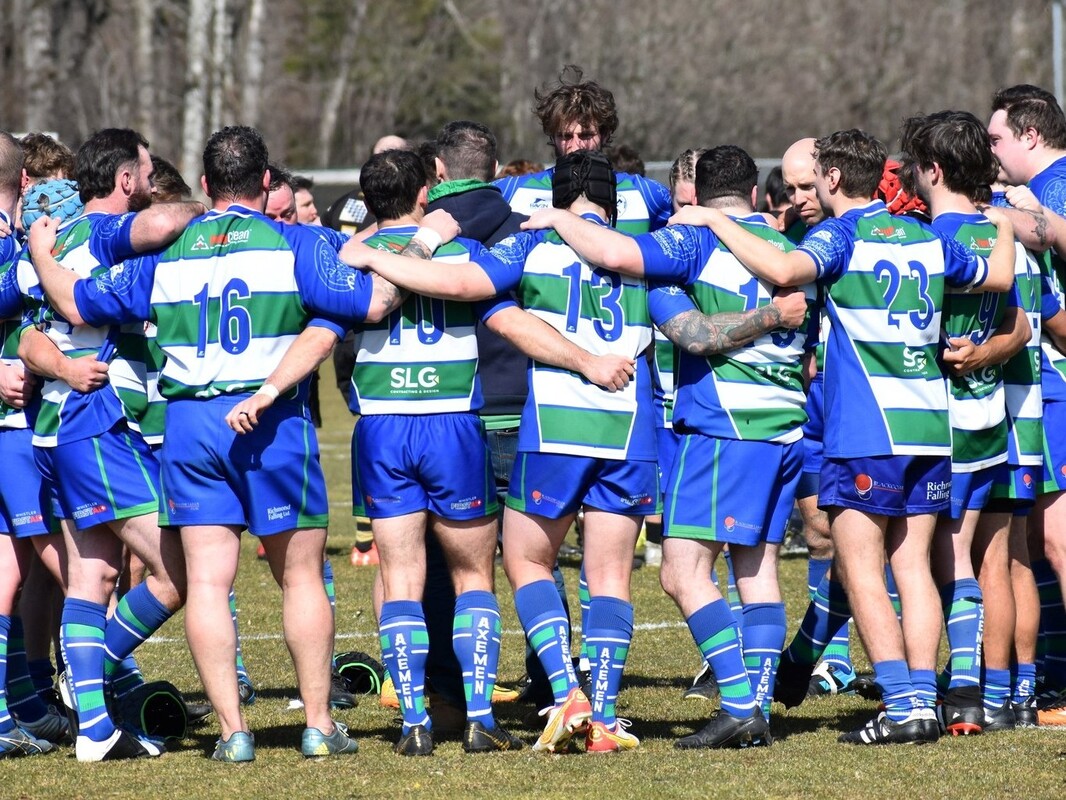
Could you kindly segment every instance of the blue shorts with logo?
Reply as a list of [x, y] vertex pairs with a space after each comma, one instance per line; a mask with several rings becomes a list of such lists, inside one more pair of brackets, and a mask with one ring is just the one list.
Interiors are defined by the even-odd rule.
[[478, 519], [498, 512], [493, 468], [482, 420], [475, 413], [444, 413], [421, 415], [374, 415], [361, 417], [355, 427], [352, 443], [353, 514], [374, 519], [389, 518], [426, 510], [443, 519], [454, 520]]
[[952, 481], [950, 457], [945, 456], [900, 456], [889, 455], [863, 458], [838, 459], [826, 456], [823, 466], [819, 491], [819, 508], [839, 507], [856, 509], [872, 514], [892, 516], [908, 516], [946, 511], [950, 506]]
[[0, 483], [0, 532], [22, 538], [58, 532], [58, 522], [52, 512], [51, 493], [35, 463], [34, 450], [32, 443], [33, 431], [28, 428], [0, 429], [0, 463], [6, 473]]
[[34, 459], [46, 485], [52, 488], [52, 512], [58, 518], [71, 520], [79, 531], [104, 523], [157, 512], [159, 508], [159, 464], [151, 450], [138, 433], [129, 430], [123, 419], [108, 431], [95, 437], [49, 447], [34, 446]]
[[259, 417], [259, 424], [251, 433], [240, 435], [231, 430], [224, 421], [228, 412], [249, 395], [223, 395], [206, 400], [170, 400], [166, 408], [166, 435], [161, 452], [163, 505], [159, 523], [172, 526], [228, 525], [246, 526], [253, 535], [265, 536], [296, 529], [327, 527], [329, 510], [324, 476], [319, 459], [318, 440], [304, 405], [280, 398]]
[[997, 483], [1005, 483], [1009, 474], [1006, 462], [972, 472], [952, 471], [952, 480], [950, 516], [953, 519], [961, 519], [965, 510], [980, 510], [985, 508], [992, 496], [993, 487]]
[[1037, 494], [1038, 481], [1043, 469], [1041, 465], [1009, 465], [1006, 473], [1001, 480], [997, 480], [992, 487], [991, 498], [993, 504], [1004, 506], [1004, 511], [1008, 506], [1015, 516], [1027, 516], [1035, 502]]
[[664, 536], [722, 542], [743, 546], [753, 546], [761, 543], [780, 544], [793, 508], [796, 488], [803, 464], [803, 447], [800, 441], [787, 444], [757, 441], [742, 441], [710, 437], [698, 434], [684, 434], [667, 484], [664, 514]]
[[1043, 430], [1044, 448], [1043, 469], [1040, 483], [1037, 488], [1037, 494], [1057, 493], [1066, 489], [1066, 402], [1052, 401], [1043, 403]]
[[659, 471], [657, 462], [614, 460], [552, 453], [520, 452], [517, 457], [506, 503], [508, 507], [526, 513], [556, 519], [576, 513], [582, 506], [617, 514], [632, 516], [652, 515], [661, 512]]

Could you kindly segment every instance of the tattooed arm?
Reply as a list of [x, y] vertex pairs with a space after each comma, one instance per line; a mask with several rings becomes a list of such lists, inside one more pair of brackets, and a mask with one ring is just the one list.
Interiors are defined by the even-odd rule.
[[727, 352], [747, 344], [776, 328], [784, 327], [793, 328], [802, 324], [806, 314], [806, 298], [800, 290], [777, 295], [773, 302], [758, 309], [746, 312], [724, 312], [708, 316], [697, 310], [685, 311], [675, 316], [660, 326], [660, 330], [676, 345], [693, 355], [706, 356]]

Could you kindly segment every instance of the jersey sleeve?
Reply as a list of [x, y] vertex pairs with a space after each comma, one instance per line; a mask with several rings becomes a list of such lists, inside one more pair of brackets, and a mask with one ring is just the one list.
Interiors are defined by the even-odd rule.
[[1066, 176], [1057, 175], [1050, 178], [1038, 191], [1038, 198], [1042, 204], [1060, 216], [1066, 217]]
[[641, 184], [643, 196], [648, 209], [649, 219], [649, 230], [654, 231], [664, 228], [673, 212], [672, 200], [668, 188], [657, 181], [646, 179]]
[[534, 233], [528, 232], [510, 235], [486, 251], [485, 262], [476, 261], [486, 272], [499, 294], [505, 294], [517, 288], [521, 281], [525, 263], [529, 254], [541, 239]]
[[648, 286], [648, 308], [652, 323], [659, 327], [680, 314], [692, 310], [698, 310], [694, 302], [685, 292], [683, 288], [675, 284], [657, 282]]
[[303, 304], [315, 314], [333, 321], [335, 328], [344, 331], [349, 325], [364, 321], [370, 308], [374, 290], [372, 276], [341, 261], [337, 251], [330, 241], [304, 226], [284, 226], [283, 234], [294, 250], [294, 273]]
[[504, 199], [509, 203], [519, 183], [519, 176], [509, 176], [493, 181], [491, 184], [499, 189]]
[[6, 320], [20, 315], [22, 308], [22, 295], [18, 281], [18, 273], [19, 253], [12, 236], [0, 241], [0, 264], [3, 272], [0, 276], [0, 319]]
[[120, 215], [107, 215], [93, 226], [89, 242], [90, 252], [103, 267], [110, 267], [138, 255], [132, 246], [131, 235], [136, 214], [129, 213]]
[[307, 226], [313, 229], [316, 233], [324, 238], [338, 251], [351, 239], [351, 235], [346, 233], [341, 232], [332, 228], [323, 226]]
[[1041, 320], [1047, 320], [1055, 316], [1062, 308], [1061, 300], [1052, 280], [1050, 276], [1041, 270], [1040, 280], [1041, 286]]
[[854, 240], [846, 225], [842, 220], [832, 218], [824, 221], [808, 232], [796, 249], [810, 256], [816, 265], [818, 282], [825, 284], [833, 284], [845, 274], [853, 250]]
[[74, 284], [73, 295], [78, 311], [85, 323], [93, 327], [102, 327], [112, 324], [151, 320], [151, 296], [157, 259], [154, 255], [127, 259], [100, 276], [81, 279]]
[[976, 288], [982, 285], [988, 277], [989, 268], [987, 259], [973, 252], [965, 245], [952, 237], [940, 236], [944, 251], [945, 281], [952, 286], [968, 290]]
[[634, 237], [643, 257], [645, 277], [650, 280], [669, 283], [689, 284], [694, 281], [717, 241], [708, 229], [679, 224]]

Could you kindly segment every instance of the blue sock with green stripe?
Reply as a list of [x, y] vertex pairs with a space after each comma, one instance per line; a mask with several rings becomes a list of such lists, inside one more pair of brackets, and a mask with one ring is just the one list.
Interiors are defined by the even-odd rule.
[[172, 612], [151, 593], [146, 583], [141, 583], [120, 599], [111, 618], [106, 622], [104, 643], [105, 647], [104, 676], [111, 684], [116, 697], [121, 697], [142, 683], [143, 679], [135, 662], [128, 658], [139, 645], [148, 638], [171, 617]]
[[[825, 663], [831, 665], [838, 671], [846, 675], [852, 674], [854, 670], [850, 657], [850, 620], [830, 639], [821, 656]], [[832, 565], [832, 559], [822, 559], [810, 558], [808, 562], [808, 587], [809, 597], [813, 600], [820, 584]]]
[[945, 612], [951, 676], [948, 688], [979, 687], [981, 666], [980, 656], [983, 622], [983, 605], [980, 587], [976, 579], [968, 578], [946, 584], [941, 591], [941, 598]]
[[554, 582], [543, 580], [530, 583], [515, 591], [515, 609], [531, 647], [540, 661], [548, 678], [555, 703], [560, 705], [578, 683], [571, 656], [568, 619]]
[[579, 668], [583, 671], [591, 670], [592, 657], [588, 650], [587, 635], [589, 624], [590, 600], [591, 600], [585, 570], [584, 562], [583, 560], [579, 571], [578, 594], [580, 609], [581, 637]]
[[323, 563], [323, 584], [331, 607], [331, 611], [335, 616], [336, 598], [336, 593], [333, 568], [330, 560], [326, 558]]
[[886, 589], [891, 603], [896, 614], [898, 620], [902, 620], [902, 603], [890, 564], [886, 563], [885, 568]]
[[379, 623], [380, 638], [383, 658], [397, 693], [403, 717], [403, 733], [407, 733], [414, 725], [423, 725], [431, 730], [431, 722], [425, 708], [424, 690], [426, 662], [428, 654], [428, 636], [422, 604], [416, 601], [389, 601], [382, 605]]
[[731, 611], [736, 619], [739, 619], [743, 610], [743, 605], [741, 601], [736, 583], [736, 579], [730, 552], [727, 548], [722, 554], [726, 565], [726, 591], [723, 593], [728, 602]]
[[876, 662], [873, 666], [875, 680], [882, 690], [882, 700], [885, 706], [885, 712], [892, 721], [899, 722], [905, 719], [912, 713], [919, 703], [907, 663], [903, 660]]
[[1000, 710], [1011, 697], [1011, 675], [1009, 669], [990, 669], [986, 668], [984, 672], [983, 704], [985, 709], [990, 712]]
[[815, 665], [835, 636], [842, 629], [846, 631], [851, 614], [850, 604], [843, 586], [840, 582], [832, 580], [829, 573], [824, 573], [808, 607], [800, 626], [785, 654], [790, 661], [797, 664]]
[[754, 715], [758, 710], [744, 662], [738, 625], [726, 601], [722, 599], [713, 602], [697, 610], [686, 621], [691, 633], [705, 660], [710, 666], [717, 680], [721, 694], [721, 709], [734, 717], [748, 718]]
[[0, 733], [8, 733], [14, 730], [16, 726], [8, 708], [6, 687], [8, 666], [7, 652], [10, 639], [11, 617], [6, 615], [0, 615]]
[[634, 612], [632, 604], [622, 599], [608, 596], [595, 596], [591, 598], [589, 616], [589, 628], [586, 639], [591, 662], [592, 678], [592, 719], [603, 723], [612, 730], [616, 722], [616, 706], [623, 672], [632, 639], [634, 623]]
[[38, 695], [29, 672], [25, 648], [23, 624], [20, 616], [15, 615], [10, 618], [11, 622], [7, 642], [7, 662], [6, 683], [9, 709], [23, 722], [35, 722], [43, 718], [48, 712], [47, 706]]
[[491, 700], [496, 679], [501, 646], [502, 626], [497, 599], [493, 593], [486, 591], [468, 591], [456, 597], [453, 627], [453, 649], [462, 671], [468, 721], [479, 721], [488, 729], [495, 727], [491, 704]]
[[787, 621], [784, 603], [753, 603], [743, 607], [742, 615], [743, 629], [743, 654], [750, 685], [753, 689], [756, 703], [765, 718], [769, 719], [777, 668], [787, 632]]
[[107, 712], [104, 696], [104, 676], [106, 606], [86, 600], [68, 598], [64, 601], [61, 622], [61, 644], [66, 665], [66, 678], [78, 720], [79, 736], [85, 736], [94, 741], [104, 741], [114, 733], [115, 727]]

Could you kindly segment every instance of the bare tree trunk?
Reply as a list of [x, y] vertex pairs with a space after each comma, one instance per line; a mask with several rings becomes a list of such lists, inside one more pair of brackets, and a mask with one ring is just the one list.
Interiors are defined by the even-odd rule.
[[265, 8], [265, 0], [250, 0], [247, 12], [248, 18], [242, 76], [243, 81], [241, 101], [242, 123], [252, 126], [259, 125], [263, 77], [263, 34], [262, 25]]
[[318, 134], [317, 164], [323, 167], [329, 164], [330, 148], [336, 129], [339, 111], [348, 88], [348, 82], [352, 68], [355, 49], [354, 43], [362, 26], [368, 7], [368, 0], [351, 0], [350, 4], [344, 41], [347, 45], [343, 50], [342, 62], [333, 80], [330, 84], [323, 102]]
[[23, 49], [23, 72], [25, 81], [23, 126], [27, 131], [46, 130], [53, 117], [56, 96], [55, 89], [57, 77], [56, 73], [52, 33], [53, 3], [49, 2], [30, 3], [27, 11], [21, 41]]
[[213, 38], [211, 62], [211, 93], [209, 123], [209, 131], [215, 131], [222, 127], [222, 115], [226, 85], [228, 41], [227, 6], [227, 0], [213, 0]]
[[157, 111], [155, 95], [155, 82], [152, 33], [157, 0], [134, 0], [134, 12], [136, 28], [136, 39], [135, 60], [138, 79], [136, 83], [137, 91], [137, 128], [152, 143], [155, 138]]
[[184, 94], [184, 115], [182, 131], [181, 170], [191, 186], [202, 172], [201, 158], [207, 114], [207, 100], [208, 78], [206, 70], [207, 48], [207, 38], [203, 33], [209, 29], [211, 14], [211, 0], [190, 0], [188, 13], [186, 41], [187, 52], [186, 87]]

